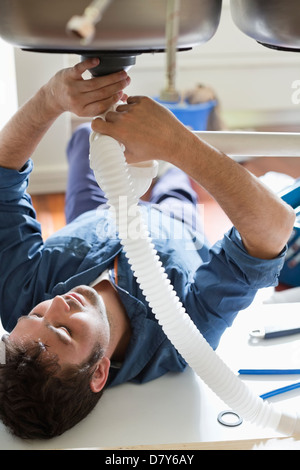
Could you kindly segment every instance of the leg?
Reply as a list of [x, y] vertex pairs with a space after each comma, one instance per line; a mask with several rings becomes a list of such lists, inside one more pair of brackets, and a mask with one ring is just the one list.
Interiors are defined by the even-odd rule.
[[[149, 202], [153, 204], [157, 204], [161, 206], [162, 210], [179, 219], [190, 227], [199, 231], [199, 217], [198, 208], [197, 204], [198, 200], [197, 195], [191, 186], [189, 178], [184, 172], [175, 167], [168, 170], [157, 182], [153, 187]], [[201, 231], [203, 231], [202, 227], [200, 227]]]
[[203, 214], [198, 203], [198, 197], [191, 185], [190, 178], [182, 171], [175, 167], [168, 170], [157, 182], [153, 187], [149, 202], [153, 204], [158, 204], [163, 212], [168, 214], [172, 217], [181, 220], [184, 225], [198, 235], [194, 239], [195, 244], [193, 249], [197, 249], [204, 262], [208, 260], [209, 256], [209, 243], [204, 232]]
[[96, 208], [101, 204], [105, 204], [107, 200], [103, 192], [96, 182], [93, 172], [90, 168], [89, 163], [89, 137], [91, 129], [90, 124], [83, 124], [75, 131], [67, 147], [67, 154], [69, 165], [69, 171], [66, 194], [65, 211], [67, 224], [83, 213]]

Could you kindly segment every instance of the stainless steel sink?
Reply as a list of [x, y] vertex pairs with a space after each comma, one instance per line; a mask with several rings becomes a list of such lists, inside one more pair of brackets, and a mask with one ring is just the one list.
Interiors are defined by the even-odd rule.
[[271, 48], [296, 51], [300, 51], [300, 0], [231, 0], [231, 12], [233, 20], [240, 30], [257, 41]]
[[[43, 51], [62, 51], [69, 52], [96, 51], [130, 51], [147, 52], [165, 50], [165, 24], [167, 0], [113, 0], [105, 12], [102, 19], [96, 27], [96, 33], [92, 42], [87, 45], [83, 45], [79, 38], [69, 35], [66, 30], [66, 26], [72, 15], [81, 15], [92, 0], [0, 0], [0, 36], [8, 42], [23, 49], [27, 49]], [[178, 49], [189, 48], [207, 41], [212, 37], [218, 28], [223, 0], [181, 0], [180, 32], [178, 42]]]

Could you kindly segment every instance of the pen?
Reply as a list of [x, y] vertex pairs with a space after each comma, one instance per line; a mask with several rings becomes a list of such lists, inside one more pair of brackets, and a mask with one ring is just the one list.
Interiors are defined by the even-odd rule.
[[[300, 374], [300, 369], [241, 369], [237, 372], [241, 375], [283, 375], [296, 374]], [[293, 384], [273, 390], [269, 392], [265, 393], [259, 396], [264, 400], [265, 400], [273, 396], [279, 395], [295, 389], [300, 388], [300, 382], [298, 382]]]
[[241, 375], [283, 375], [296, 374], [300, 374], [300, 369], [241, 369], [237, 372]]
[[279, 388], [261, 395], [259, 396], [264, 400], [276, 395], [282, 394], [295, 389], [300, 388], [300, 382], [283, 387]]

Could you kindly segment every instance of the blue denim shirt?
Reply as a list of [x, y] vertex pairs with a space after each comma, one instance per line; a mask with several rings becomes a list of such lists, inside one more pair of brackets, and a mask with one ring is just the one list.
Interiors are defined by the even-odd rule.
[[[87, 212], [43, 242], [40, 225], [36, 219], [30, 197], [26, 192], [29, 174], [32, 170], [32, 163], [30, 159], [21, 171], [0, 168], [0, 313], [3, 326], [8, 332], [13, 329], [19, 317], [27, 314], [37, 303], [63, 293], [80, 284], [90, 285], [106, 268], [110, 270], [112, 280], [115, 284], [130, 320], [132, 328], [132, 336], [124, 362], [119, 370], [112, 368], [109, 385], [115, 385], [126, 381], [143, 382], [154, 379], [169, 371], [182, 371], [187, 364], [176, 351], [158, 324], [133, 275], [111, 221], [104, 210]], [[250, 304], [259, 288], [275, 285], [284, 261], [284, 252], [276, 259], [264, 260], [251, 257], [244, 248], [238, 232], [233, 228], [208, 251], [193, 234], [178, 221], [172, 221], [157, 208], [143, 206], [152, 239], [167, 273], [189, 315], [212, 347], [216, 348], [223, 332], [233, 321], [238, 312]], [[116, 256], [118, 263], [117, 279], [113, 268]], [[176, 231], [181, 233], [181, 237], [173, 237]]]

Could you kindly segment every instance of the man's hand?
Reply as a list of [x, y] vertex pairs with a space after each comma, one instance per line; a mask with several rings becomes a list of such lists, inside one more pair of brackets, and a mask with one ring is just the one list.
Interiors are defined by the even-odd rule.
[[92, 129], [100, 133], [109, 135], [124, 144], [126, 151], [127, 162], [132, 163], [155, 159], [168, 161], [178, 166], [176, 162], [172, 160], [179, 154], [181, 145], [185, 148], [192, 135], [181, 122], [177, 120], [171, 112], [151, 99], [143, 96], [128, 97], [127, 104], [118, 106], [116, 112], [110, 112], [106, 114], [105, 122], [101, 119], [97, 119], [92, 122]]
[[121, 99], [126, 100], [127, 96], [123, 94], [123, 89], [131, 82], [125, 71], [106, 76], [93, 78], [85, 80], [82, 76], [84, 72], [98, 64], [98, 59], [88, 59], [72, 67], [60, 71], [29, 100], [17, 112], [0, 132], [0, 166], [13, 169], [21, 169], [29, 158], [44, 135], [59, 116], [66, 111], [70, 111], [82, 117], [94, 117], [107, 111], [110, 107]]
[[147, 97], [133, 97], [128, 99], [127, 104], [119, 106], [115, 112], [109, 112], [106, 116], [106, 121], [99, 119], [93, 121], [92, 128], [102, 134], [109, 135], [125, 145], [127, 162], [135, 162], [152, 159], [166, 160], [185, 171], [211, 194], [220, 205], [241, 234], [245, 247], [251, 255], [260, 258], [275, 258], [284, 247], [291, 233], [295, 217], [294, 211], [243, 167], [233, 160], [197, 137], [178, 121], [169, 111]]
[[53, 108], [53, 113], [62, 113], [66, 111], [70, 111], [81, 117], [93, 117], [106, 112], [109, 108], [120, 100], [126, 101], [127, 97], [123, 92], [124, 88], [129, 85], [130, 79], [125, 71], [118, 72], [107, 76], [95, 77], [86, 80], [82, 76], [86, 71], [98, 65], [100, 59], [91, 58], [79, 63], [73, 67], [59, 71], [43, 88], [49, 109]]

